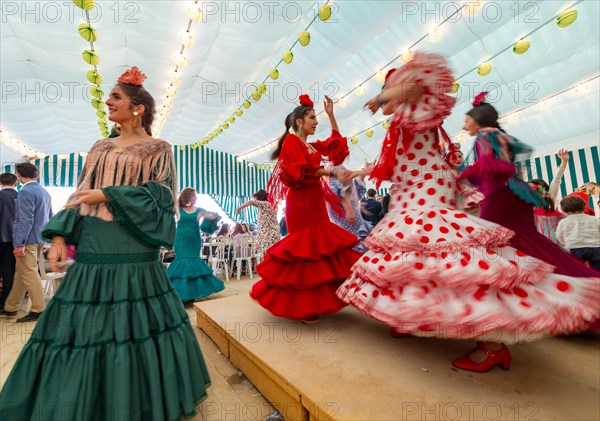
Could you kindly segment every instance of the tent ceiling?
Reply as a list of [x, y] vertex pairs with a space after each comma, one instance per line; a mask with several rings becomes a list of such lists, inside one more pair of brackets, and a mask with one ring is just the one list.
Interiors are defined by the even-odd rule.
[[[583, 1], [576, 6], [580, 16], [569, 28], [559, 28], [553, 21], [529, 36], [531, 47], [524, 55], [515, 55], [510, 48], [493, 59], [494, 70], [485, 78], [470, 70], [543, 24], [576, 1], [483, 2], [482, 11], [471, 17], [464, 14], [443, 24], [444, 37], [434, 44], [427, 36], [415, 48], [445, 53], [461, 85], [457, 106], [444, 125], [451, 135], [461, 132], [462, 122], [473, 95], [484, 89], [491, 91], [494, 104], [503, 113], [511, 112], [592, 78], [588, 93], [567, 92], [552, 99], [552, 108], [543, 111], [534, 106], [522, 112], [518, 121], [510, 125], [511, 133], [538, 147], [576, 137], [597, 136], [600, 125], [598, 75], [600, 71], [599, 1]], [[279, 65], [280, 79], [269, 84], [269, 92], [207, 146], [238, 155], [267, 144], [282, 134], [284, 118], [294, 106], [299, 92], [311, 94], [320, 113], [325, 93], [337, 99], [350, 92], [347, 107], [335, 110], [342, 133], [351, 137], [385, 118], [362, 110], [362, 103], [378, 92], [381, 84], [373, 78], [365, 84], [368, 92], [361, 98], [351, 91], [450, 15], [462, 1], [335, 1], [332, 19], [325, 24], [317, 19], [310, 28], [311, 40], [309, 47], [294, 46], [294, 62]], [[91, 67], [81, 59], [81, 52], [90, 46], [78, 35], [77, 26], [82, 20], [81, 10], [70, 7], [69, 2], [2, 2], [1, 45], [1, 129], [44, 153], [64, 153], [87, 150], [100, 137], [94, 109], [90, 106], [86, 73]], [[193, 23], [191, 31], [196, 39], [195, 47], [186, 51], [189, 61], [161, 137], [175, 144], [191, 144], [203, 138], [226, 120], [278, 62], [315, 15], [318, 4], [309, 1], [253, 2], [204, 2], [204, 22]], [[186, 11], [191, 2], [155, 1], [121, 2], [97, 2], [90, 16], [99, 36], [95, 47], [101, 58], [98, 68], [103, 75], [105, 93], [125, 69], [136, 64], [149, 76], [145, 86], [161, 103], [188, 18]], [[358, 145], [351, 145], [351, 166], [378, 156], [384, 129], [376, 125], [372, 139], [360, 135]], [[23, 157], [3, 144], [0, 149], [2, 162], [18, 161]], [[325, 116], [321, 115], [317, 137], [326, 137], [330, 129]], [[268, 161], [268, 152], [249, 158], [256, 163]], [[402, 65], [398, 59], [391, 66]]]

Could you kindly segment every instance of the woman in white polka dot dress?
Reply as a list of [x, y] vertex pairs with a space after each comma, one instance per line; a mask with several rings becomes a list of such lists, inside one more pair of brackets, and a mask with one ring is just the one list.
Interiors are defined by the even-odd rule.
[[412, 60], [388, 77], [381, 94], [366, 104], [374, 112], [381, 107], [385, 114], [394, 114], [372, 177], [379, 183], [384, 180], [392, 180], [390, 210], [364, 242], [368, 250], [353, 266], [351, 276], [338, 288], [338, 296], [364, 313], [390, 326], [394, 337], [406, 334], [457, 339], [475, 339], [479, 341], [475, 352], [452, 363], [457, 367], [473, 371], [485, 372], [496, 366], [509, 369], [511, 357], [505, 345], [537, 338], [545, 333], [555, 334], [583, 329], [596, 311], [592, 299], [598, 300], [598, 291], [593, 294], [583, 288], [573, 291], [569, 300], [547, 280], [553, 266], [506, 245], [514, 233], [509, 229], [467, 214], [456, 208], [457, 187], [455, 179], [443, 157], [442, 142], [451, 153], [455, 148], [441, 128], [442, 120], [449, 115], [456, 100], [448, 95], [454, 78], [443, 56], [418, 52]]

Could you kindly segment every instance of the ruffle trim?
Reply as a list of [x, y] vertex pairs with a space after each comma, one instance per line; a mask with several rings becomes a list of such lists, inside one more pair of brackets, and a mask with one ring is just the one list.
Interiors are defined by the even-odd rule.
[[[388, 289], [382, 289], [354, 275], [338, 289], [338, 296], [344, 301], [355, 306], [359, 311], [392, 327], [400, 332], [422, 336], [432, 336], [450, 339], [479, 339], [484, 336], [489, 340], [508, 344], [539, 339], [540, 336], [570, 333], [586, 329], [589, 324], [598, 317], [600, 310], [598, 303], [600, 299], [600, 290], [591, 286], [595, 278], [570, 278], [571, 282], [579, 281], [581, 290], [576, 296], [568, 299], [562, 299], [552, 296], [554, 285], [537, 286], [525, 284], [509, 289], [492, 289], [483, 284], [473, 295], [460, 295], [463, 291], [445, 290], [436, 295], [429, 294], [435, 289], [430, 288], [426, 290], [423, 286], [408, 284]], [[493, 304], [480, 302], [486, 294], [497, 297]], [[533, 299], [546, 306], [544, 310], [538, 310]], [[508, 334], [507, 336], [497, 337], [490, 336], [491, 332]], [[564, 281], [560, 281], [554, 276], [557, 285]]]

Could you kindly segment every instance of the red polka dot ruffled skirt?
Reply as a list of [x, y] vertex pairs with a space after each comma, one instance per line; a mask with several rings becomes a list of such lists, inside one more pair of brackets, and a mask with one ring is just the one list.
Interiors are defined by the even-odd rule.
[[467, 214], [454, 207], [456, 190], [454, 178], [434, 152], [419, 147], [411, 153], [412, 160], [399, 160], [392, 190], [390, 211], [363, 242], [369, 250], [352, 267], [350, 276], [337, 291], [338, 297], [368, 315], [402, 332], [422, 336], [432, 336], [456, 339], [480, 339], [510, 344], [535, 339], [547, 334], [558, 334], [583, 330], [598, 317], [600, 300], [599, 279], [570, 277], [553, 273], [553, 266], [507, 245], [515, 232], [501, 226]]

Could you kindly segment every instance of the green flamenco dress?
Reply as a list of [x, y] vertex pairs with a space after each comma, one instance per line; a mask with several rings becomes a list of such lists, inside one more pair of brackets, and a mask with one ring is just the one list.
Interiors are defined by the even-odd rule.
[[[174, 248], [175, 252], [175, 260], [169, 265], [167, 272], [174, 288], [184, 302], [206, 297], [212, 294], [223, 290], [225, 286], [221, 280], [214, 276], [212, 269], [199, 257], [202, 244], [198, 226], [198, 215], [205, 210], [198, 209], [192, 213], [188, 213], [180, 209], [181, 216], [178, 222]], [[209, 220], [205, 218], [199, 229], [211, 235], [217, 230], [216, 220]]]
[[175, 232], [172, 194], [167, 188], [155, 181], [136, 186], [123, 185], [103, 188], [114, 221], [109, 222], [93, 216], [81, 216], [78, 208], [69, 208], [56, 215], [43, 230], [43, 237], [64, 236], [68, 244], [77, 244], [77, 260], [69, 269], [55, 295], [46, 308], [16, 362], [0, 394], [0, 420], [78, 420], [144, 420], [176, 420], [193, 415], [197, 404], [207, 397], [206, 389], [210, 384], [209, 374], [186, 312], [159, 259], [159, 246], [171, 246]]

